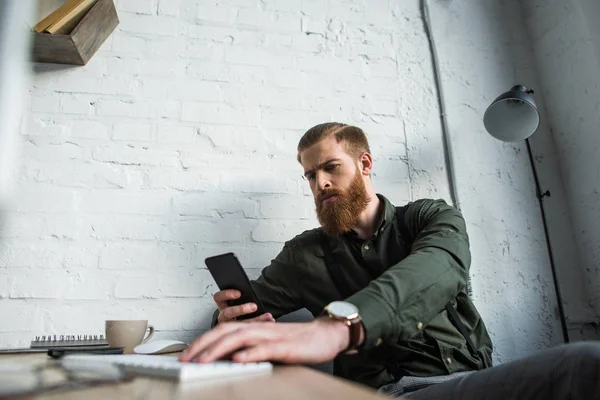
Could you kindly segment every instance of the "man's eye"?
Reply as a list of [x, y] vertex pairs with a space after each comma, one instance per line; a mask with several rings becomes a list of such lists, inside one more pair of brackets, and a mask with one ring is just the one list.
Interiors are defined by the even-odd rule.
[[325, 167], [325, 169], [326, 171], [331, 172], [338, 168], [339, 166], [339, 164], [332, 164], [334, 165], [329, 165]]
[[310, 174], [305, 175], [306, 179], [310, 181], [314, 180], [316, 176], [316, 174], [312, 173]]

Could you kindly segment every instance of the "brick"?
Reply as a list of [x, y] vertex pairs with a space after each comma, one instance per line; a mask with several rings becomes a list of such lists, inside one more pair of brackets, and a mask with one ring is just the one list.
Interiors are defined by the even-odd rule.
[[139, 165], [162, 166], [173, 166], [178, 165], [177, 154], [175, 151], [166, 151], [139, 146], [137, 147], [129, 145], [127, 146], [115, 146], [97, 147], [93, 149], [92, 154], [94, 160], [107, 163], [123, 165]]
[[289, 13], [282, 13], [275, 11], [262, 10], [257, 8], [252, 9], [240, 9], [237, 16], [237, 23], [242, 26], [249, 27], [262, 31], [299, 32], [300, 30], [300, 14], [297, 12], [293, 14]]
[[189, 3], [182, 0], [158, 0], [158, 15], [162, 15], [174, 17], [178, 17], [180, 15], [190, 15]]
[[262, 108], [261, 113], [262, 125], [267, 128], [281, 129], [293, 129], [299, 126], [307, 127], [307, 128], [329, 120], [329, 119], [326, 115], [318, 113], [304, 111], [282, 110], [275, 110], [266, 108]]
[[48, 214], [44, 215], [43, 224], [41, 231], [41, 237], [46, 239], [76, 240], [85, 235], [85, 221], [80, 216], [72, 212], [68, 214], [60, 214], [56, 215]]
[[35, 212], [58, 213], [65, 213], [72, 212], [74, 208], [74, 193], [67, 190], [49, 190], [41, 187], [33, 188], [19, 190], [14, 197], [19, 201], [13, 201], [12, 206], [8, 205], [7, 209], [22, 212]]
[[225, 49], [225, 60], [227, 63], [260, 66], [279, 68], [293, 68], [294, 64], [294, 57], [292, 52], [286, 54], [281, 49], [277, 51], [270, 51], [258, 48], [244, 47], [232, 45]]
[[282, 196], [261, 198], [260, 203], [260, 209], [261, 217], [269, 219], [307, 219], [313, 215], [315, 206], [313, 201], [309, 201], [312, 199], [305, 199], [296, 195], [297, 196]]
[[141, 181], [141, 173], [125, 166], [108, 164], [69, 162], [65, 162], [58, 163], [40, 163], [30, 166], [37, 171], [35, 175], [35, 180], [39, 182], [50, 183], [57, 186], [101, 189], [135, 187], [135, 183]]
[[187, 243], [192, 242], [215, 243], [231, 243], [240, 242], [249, 236], [256, 221], [249, 220], [229, 219], [224, 219], [216, 221], [211, 221], [187, 219], [185, 220], [171, 221], [169, 225], [164, 228], [163, 232], [163, 240], [170, 242], [178, 242]]
[[177, 168], [166, 168], [147, 168], [144, 172], [144, 182], [143, 187], [146, 189], [173, 189], [178, 191], [189, 192], [202, 191], [204, 192], [218, 189], [219, 183], [218, 175], [214, 174], [213, 172], [200, 170], [181, 170]]
[[161, 16], [153, 16], [123, 13], [118, 16], [121, 22], [117, 28], [119, 31], [136, 34], [144, 34], [156, 36], [173, 36], [177, 35], [178, 20], [172, 18]]
[[[44, 302], [40, 307], [40, 311], [43, 328], [36, 332], [36, 335], [56, 334], [71, 334], [75, 335], [80, 334], [104, 334], [105, 327], [103, 322], [108, 319], [116, 319], [114, 315], [122, 315], [118, 313], [127, 306], [120, 304], [116, 306], [108, 300], [98, 300], [90, 302], [65, 301], [55, 302]], [[134, 314], [130, 314], [124, 318], [134, 318]]]
[[99, 267], [99, 256], [100, 246], [92, 244], [84, 245], [74, 244], [69, 246], [65, 249], [63, 263], [64, 268], [68, 270], [95, 269]]
[[[8, 298], [9, 292], [9, 288], [12, 281], [12, 277], [10, 276], [9, 278], [9, 274], [5, 272], [0, 272], [0, 299], [4, 299]], [[0, 258], [2, 256], [1, 252], [0, 254]], [[0, 265], [1, 267], [1, 262]]]
[[61, 244], [54, 242], [25, 242], [21, 239], [7, 241], [3, 240], [3, 244], [0, 247], [0, 266], [4, 268], [28, 268], [51, 269], [59, 269], [63, 267], [62, 256], [62, 248]]
[[156, 13], [157, 9], [157, 4], [158, 0], [120, 0], [117, 4], [119, 12], [125, 12], [139, 14], [152, 15]]
[[59, 112], [60, 108], [60, 103], [59, 105], [60, 98], [58, 94], [54, 93], [32, 93], [29, 97], [29, 104], [28, 109], [33, 112], [42, 113], [55, 113]]
[[120, 56], [113, 56], [105, 59], [107, 71], [122, 74], [126, 74], [136, 76], [139, 74], [142, 67], [145, 63], [143, 60], [135, 58]]
[[170, 59], [166, 60], [154, 59], [146, 59], [142, 62], [139, 62], [137, 69], [141, 76], [163, 77], [170, 78], [181, 77], [185, 75], [187, 65], [189, 64], [189, 60], [184, 60]]
[[60, 137], [65, 135], [69, 128], [69, 122], [59, 117], [51, 117], [35, 115], [30, 114], [25, 117], [21, 130], [21, 134], [31, 136], [54, 137]]
[[159, 239], [162, 226], [164, 222], [162, 218], [156, 217], [123, 215], [118, 216], [110, 215], [98, 215], [86, 217], [86, 221], [88, 228], [88, 234], [91, 238], [110, 241], [117, 240], [150, 240], [155, 241]]
[[213, 82], [191, 81], [188, 79], [183, 79], [172, 82], [167, 92], [168, 98], [173, 99], [187, 101], [196, 101], [217, 102], [220, 97], [219, 85]]
[[222, 191], [229, 192], [256, 193], [275, 193], [292, 194], [297, 192], [297, 181], [283, 176], [276, 176], [262, 172], [229, 171], [220, 175], [220, 186]]
[[100, 251], [99, 258], [99, 265], [101, 269], [114, 270], [155, 270], [176, 268], [183, 267], [191, 267], [196, 250], [194, 245], [187, 245], [172, 243], [145, 243], [106, 243]]
[[64, 114], [68, 114], [91, 115], [95, 113], [95, 107], [98, 100], [98, 96], [94, 95], [77, 94], [65, 93], [61, 93], [60, 100], [60, 112]]
[[196, 18], [198, 21], [215, 22], [226, 24], [234, 24], [238, 10], [232, 7], [224, 6], [210, 6], [206, 4], [199, 4], [197, 9]]
[[196, 132], [196, 128], [191, 126], [158, 126], [157, 139], [159, 142], [168, 143], [191, 143], [195, 142]]
[[138, 102], [134, 100], [118, 100], [100, 99], [97, 104], [97, 111], [98, 115], [104, 116], [135, 117], [140, 106]]
[[257, 210], [258, 206], [257, 201], [247, 198], [241, 198], [238, 196], [225, 196], [219, 193], [203, 193], [180, 196], [173, 199], [173, 212], [181, 216], [200, 216], [230, 218], [255, 218], [259, 216]]
[[210, 297], [212, 293], [210, 291], [214, 282], [207, 270], [196, 270], [194, 271], [173, 271], [168, 273], [154, 274], [152, 276], [144, 275], [120, 278], [116, 284], [115, 291], [115, 297], [119, 299], [130, 299], [147, 298], [151, 299], [162, 298], [202, 298]]
[[107, 299], [112, 296], [115, 278], [114, 276], [92, 273], [94, 274], [87, 273], [86, 274], [79, 273], [73, 274], [69, 277], [69, 286], [65, 295], [65, 299], [86, 300], [100, 300]]
[[134, 123], [124, 122], [122, 123], [115, 123], [113, 136], [113, 140], [120, 140], [143, 141], [151, 141], [154, 136], [154, 129], [151, 123]]
[[188, 121], [224, 124], [242, 126], [256, 126], [258, 122], [258, 118], [257, 114], [254, 110], [250, 110], [239, 107], [233, 107], [227, 104], [217, 103], [184, 102], [182, 110], [182, 121]]
[[83, 138], [104, 139], [108, 139], [109, 135], [109, 131], [110, 127], [105, 123], [99, 121], [83, 120], [73, 120], [71, 124], [70, 128], [67, 134], [68, 137], [75, 138]]
[[292, 13], [298, 13], [302, 8], [303, 0], [265, 0], [264, 5], [267, 10], [271, 10], [287, 12]]
[[205, 60], [209, 60], [212, 62], [218, 62], [224, 60], [224, 45], [221, 43], [210, 42], [203, 39], [199, 40], [195, 39], [186, 39], [185, 47], [182, 51], [186, 58]]
[[203, 25], [190, 25], [188, 33], [189, 37], [195, 39], [200, 39], [209, 40], [212, 42], [245, 46], [259, 47], [261, 43], [261, 36], [257, 32], [238, 30], [231, 27]]
[[69, 287], [69, 276], [66, 271], [58, 270], [47, 271], [39, 270], [34, 273], [20, 274], [15, 274], [10, 291], [9, 297], [12, 299], [55, 299], [64, 297]]
[[0, 323], [0, 332], [27, 331], [38, 328], [40, 324], [39, 311], [32, 305], [25, 305], [20, 302], [9, 301], [7, 300], [0, 303], [0, 313], [3, 317]]
[[24, 214], [4, 212], [0, 221], [0, 238], [15, 238], [24, 240], [27, 239], [39, 239], [42, 235], [42, 230], [44, 225], [44, 221], [42, 215], [30, 214]]
[[171, 200], [170, 196], [156, 193], [126, 193], [110, 191], [95, 191], [81, 195], [80, 210], [85, 213], [105, 213], [126, 214], [149, 215], [163, 215], [168, 213], [171, 205]]
[[289, 240], [305, 231], [318, 227], [318, 223], [310, 221], [292, 221], [270, 220], [261, 220], [252, 231], [252, 240], [259, 242], [275, 242], [282, 243]]
[[63, 162], [67, 160], [80, 160], [84, 158], [84, 148], [73, 142], [67, 141], [48, 142], [40, 139], [43, 138], [34, 138], [20, 144], [22, 155], [25, 159], [31, 159], [41, 161], [58, 161]]

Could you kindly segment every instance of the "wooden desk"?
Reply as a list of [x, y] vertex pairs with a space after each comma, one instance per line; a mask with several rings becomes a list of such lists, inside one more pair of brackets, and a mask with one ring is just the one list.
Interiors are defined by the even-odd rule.
[[[372, 389], [356, 384], [301, 366], [276, 366], [271, 374], [225, 380], [212, 383], [187, 383], [179, 384], [174, 381], [138, 376], [133, 381], [47, 395], [38, 395], [27, 398], [42, 399], [115, 399], [119, 398], [144, 399], [213, 399], [292, 400], [302, 399], [313, 400], [329, 400], [340, 398], [347, 400], [363, 400], [389, 398], [378, 394]], [[44, 352], [34, 354], [13, 354], [0, 356], [0, 363], [15, 363], [34, 366], [42, 365], [53, 361]]]

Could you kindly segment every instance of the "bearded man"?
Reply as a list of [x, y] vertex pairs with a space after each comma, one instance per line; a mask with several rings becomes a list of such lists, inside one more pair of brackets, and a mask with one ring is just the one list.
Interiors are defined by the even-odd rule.
[[[230, 307], [227, 301], [239, 298], [241, 294], [234, 290], [219, 291], [213, 296], [218, 308], [212, 330], [199, 337], [181, 357], [181, 361], [208, 362], [228, 357], [237, 362], [276, 361], [286, 363], [316, 364], [335, 360], [334, 374], [376, 388], [385, 393], [426, 399], [431, 398], [510, 398], [556, 398], [560, 391], [540, 392], [539, 387], [556, 388], [557, 380], [553, 374], [568, 359], [574, 367], [586, 362], [596, 365], [585, 374], [598, 374], [600, 354], [597, 344], [592, 359], [580, 358], [590, 350], [569, 346], [538, 355], [524, 364], [508, 364], [492, 368], [492, 343], [481, 317], [465, 292], [471, 259], [465, 223], [459, 211], [442, 200], [421, 199], [398, 208], [374, 189], [371, 179], [373, 161], [366, 136], [360, 128], [340, 123], [324, 123], [309, 129], [298, 143], [298, 160], [312, 191], [321, 228], [306, 231], [286, 242], [282, 250], [252, 285], [267, 312], [251, 320], [235, 321], [236, 317], [255, 312], [258, 305], [250, 303]], [[315, 317], [310, 323], [274, 323], [275, 319], [304, 307]], [[577, 397], [570, 379], [568, 393]], [[508, 395], [506, 389], [517, 396]]]

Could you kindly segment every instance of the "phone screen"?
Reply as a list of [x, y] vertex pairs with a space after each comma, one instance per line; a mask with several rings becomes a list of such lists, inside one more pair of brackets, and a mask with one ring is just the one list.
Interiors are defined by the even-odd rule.
[[253, 313], [238, 317], [237, 320], [242, 320], [256, 317], [265, 313], [264, 308], [253, 289], [248, 278], [246, 273], [238, 259], [234, 253], [225, 253], [225, 254], [209, 257], [205, 261], [208, 269], [220, 290], [235, 289], [241, 291], [241, 298], [229, 301], [229, 306], [244, 304], [249, 302], [253, 302], [257, 304], [257, 311]]

